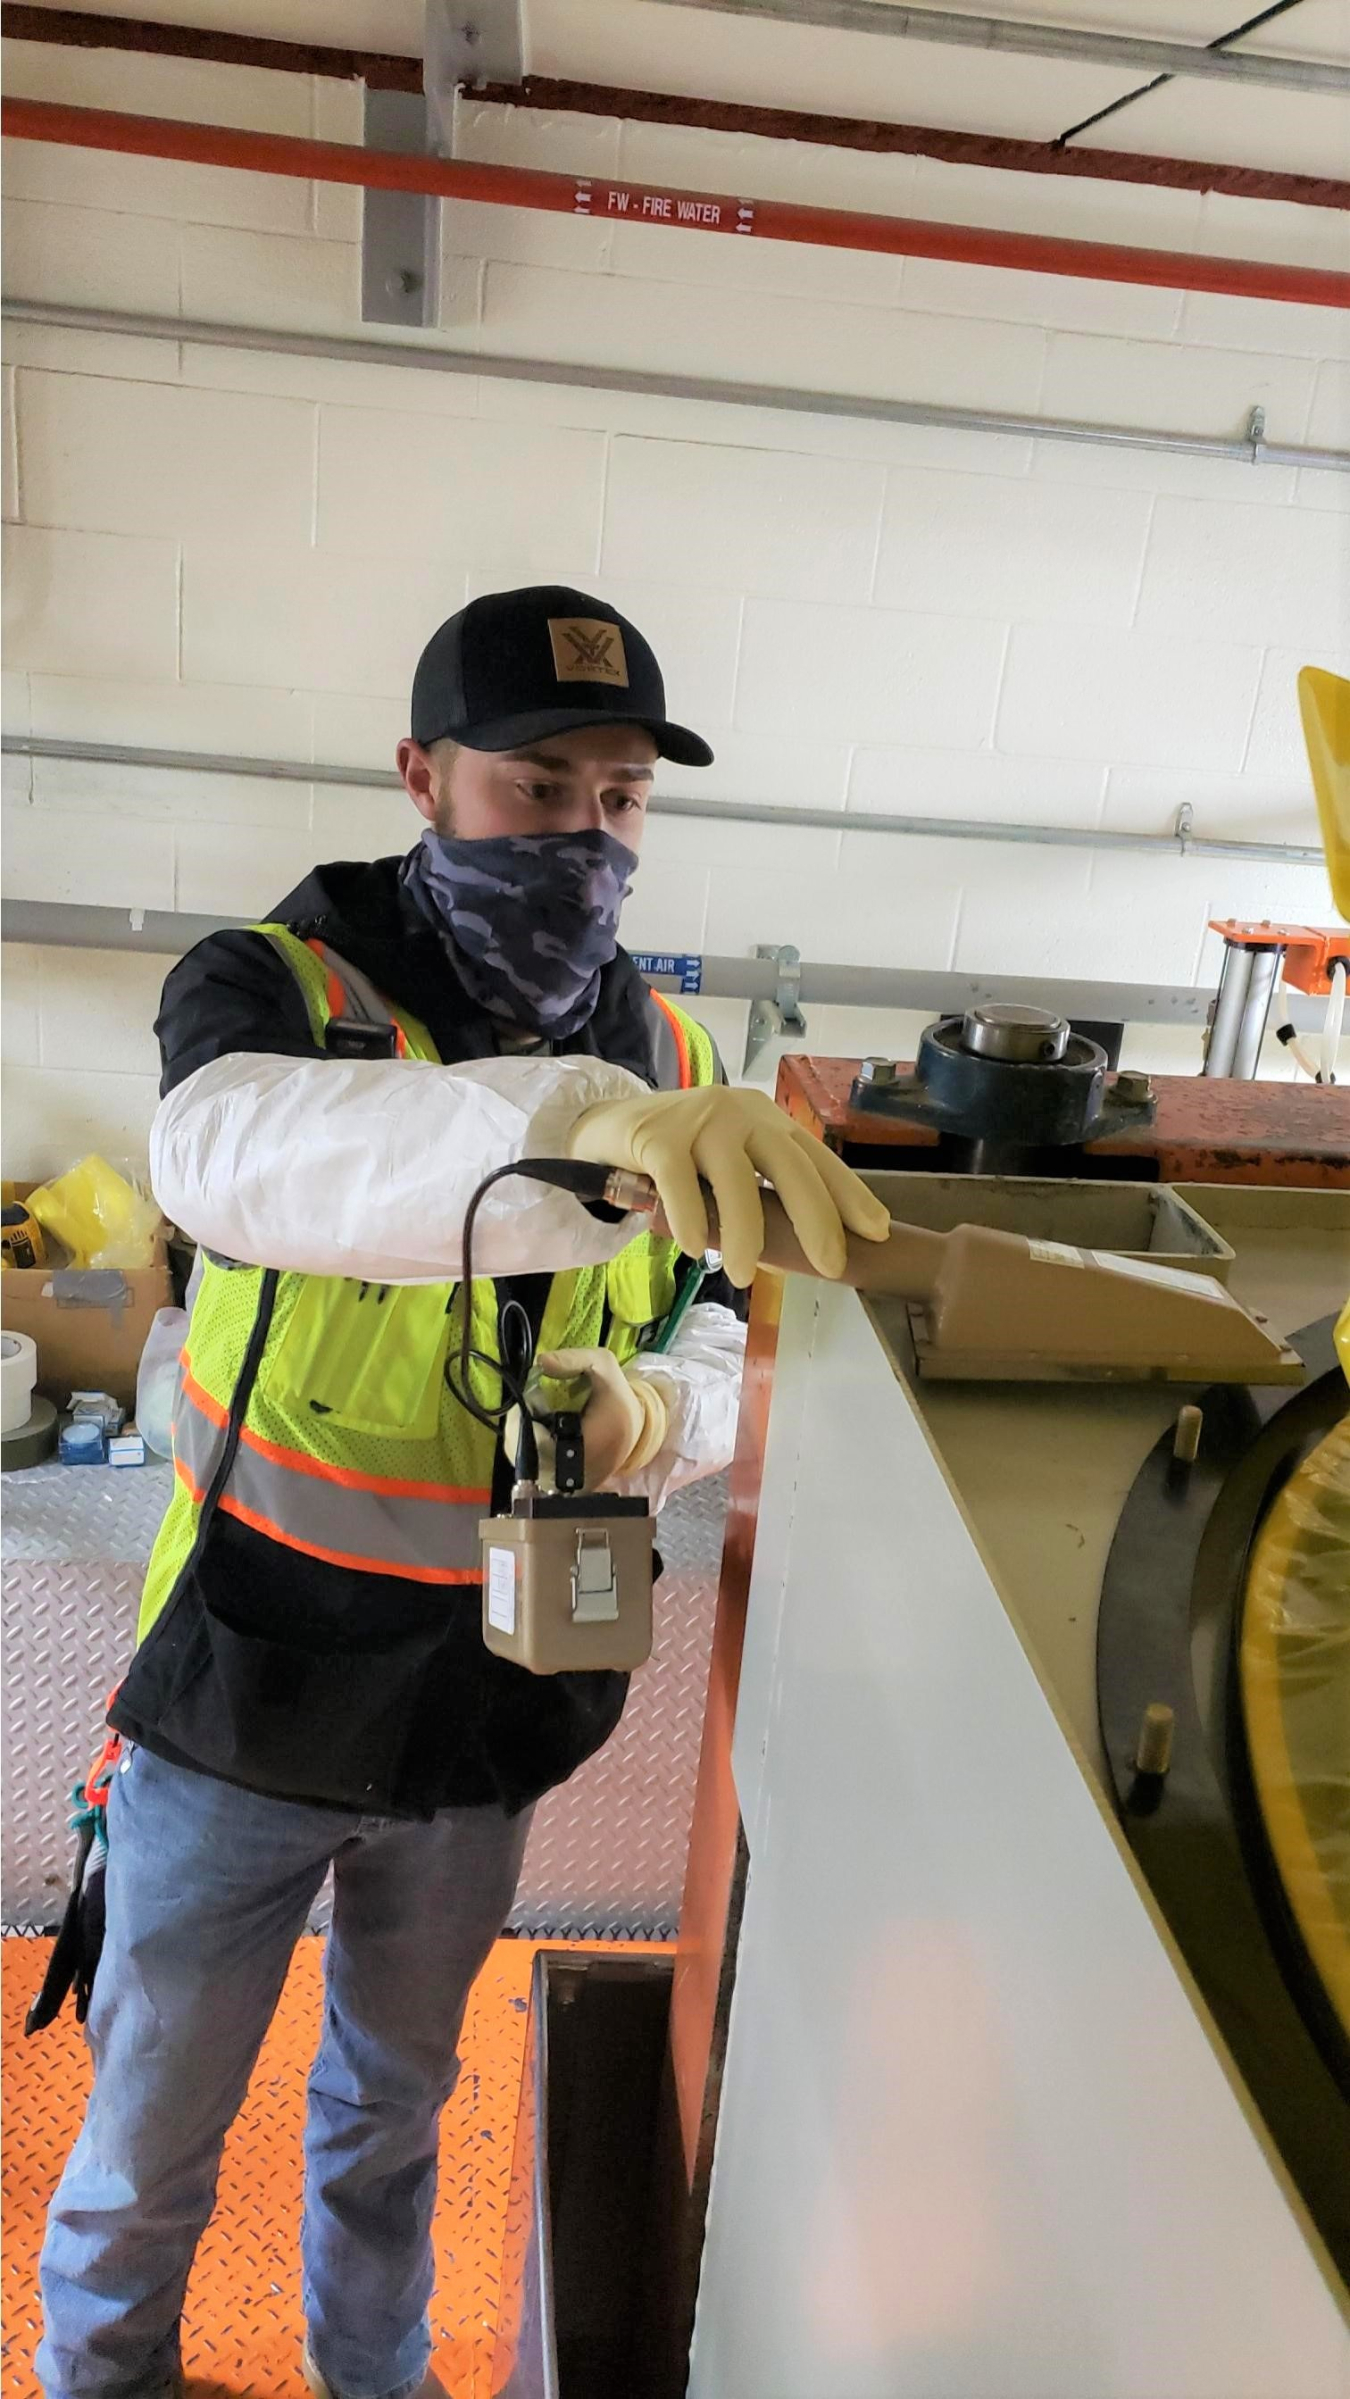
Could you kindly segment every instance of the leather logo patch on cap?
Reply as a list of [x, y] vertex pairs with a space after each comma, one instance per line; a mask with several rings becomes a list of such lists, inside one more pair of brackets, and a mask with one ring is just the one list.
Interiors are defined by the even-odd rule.
[[548, 624], [558, 682], [584, 681], [627, 688], [629, 681], [621, 630], [617, 624], [602, 620], [574, 619], [548, 619]]

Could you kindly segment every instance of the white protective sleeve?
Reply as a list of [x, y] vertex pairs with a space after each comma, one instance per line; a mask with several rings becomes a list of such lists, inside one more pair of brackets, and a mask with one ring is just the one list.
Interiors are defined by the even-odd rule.
[[[409, 1061], [299, 1060], [238, 1052], [206, 1063], [162, 1100], [151, 1132], [150, 1157], [153, 1192], [166, 1216], [206, 1249], [251, 1264], [388, 1284], [457, 1280], [461, 1272], [463, 1218], [474, 1189], [491, 1170], [518, 1159], [562, 1155], [572, 1122], [590, 1105], [641, 1095], [646, 1087], [624, 1069], [591, 1058], [503, 1057], [448, 1067]], [[605, 1263], [643, 1226], [640, 1218], [604, 1224], [562, 1190], [512, 1178], [488, 1193], [474, 1223], [474, 1274], [492, 1277]]]
[[630, 1475], [617, 1477], [605, 1488], [647, 1498], [654, 1514], [676, 1490], [728, 1467], [734, 1454], [747, 1329], [729, 1308], [707, 1302], [690, 1308], [668, 1353], [639, 1356], [625, 1369], [630, 1378], [654, 1381], [668, 1407], [668, 1428], [662, 1448], [647, 1466]]

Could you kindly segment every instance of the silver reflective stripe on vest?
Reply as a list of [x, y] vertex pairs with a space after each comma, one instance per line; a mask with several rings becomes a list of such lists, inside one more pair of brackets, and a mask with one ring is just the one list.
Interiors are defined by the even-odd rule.
[[681, 1087], [682, 1075], [680, 1053], [673, 1026], [666, 1012], [654, 995], [649, 994], [647, 1004], [658, 1090], [676, 1090]]
[[[481, 1578], [478, 1524], [488, 1507], [488, 1491], [403, 1483], [366, 1476], [358, 1483], [338, 1479], [314, 1460], [293, 1452], [301, 1463], [292, 1465], [264, 1449], [245, 1427], [219, 1506], [272, 1539], [329, 1562], [420, 1581], [458, 1583]], [[175, 1461], [192, 1495], [198, 1498], [208, 1489], [225, 1439], [224, 1428], [212, 1422], [185, 1389], [180, 1396], [174, 1430]]]

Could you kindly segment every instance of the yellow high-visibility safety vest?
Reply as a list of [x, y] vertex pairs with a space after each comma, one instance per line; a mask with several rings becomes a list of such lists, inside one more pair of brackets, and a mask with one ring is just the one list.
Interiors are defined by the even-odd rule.
[[[480, 1580], [478, 1522], [490, 1499], [496, 1436], [461, 1407], [445, 1383], [445, 1360], [459, 1351], [466, 1295], [462, 1284], [384, 1285], [207, 1260], [189, 1326], [174, 1433], [175, 1489], [149, 1563], [137, 1634], [141, 1641], [162, 1612], [194, 1550], [208, 1493], [221, 1511], [273, 1540], [324, 1562], [431, 1584], [470, 1584]], [[673, 1242], [642, 1233], [607, 1265], [568, 1270], [553, 1276], [540, 1327], [538, 1349], [606, 1346], [625, 1362], [674, 1304], [678, 1250]], [[318, 1044], [336, 1015], [394, 1027], [398, 1056], [441, 1063], [425, 1026], [385, 1002], [364, 977], [320, 942], [305, 943], [283, 926], [259, 926], [298, 979]], [[705, 1030], [661, 995], [649, 995], [662, 1087], [706, 1086], [718, 1076], [714, 1048]], [[476, 1277], [468, 1293], [472, 1349], [493, 1362], [498, 1356], [496, 1285]], [[475, 1368], [472, 1388], [481, 1405], [499, 1404], [497, 1376], [483, 1364]], [[248, 1388], [241, 1415], [233, 1403]]]

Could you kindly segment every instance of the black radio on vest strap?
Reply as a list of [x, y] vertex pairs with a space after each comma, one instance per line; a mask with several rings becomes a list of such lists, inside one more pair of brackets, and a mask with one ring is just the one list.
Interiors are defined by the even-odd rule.
[[344, 1016], [330, 1017], [325, 1028], [325, 1050], [330, 1056], [359, 1059], [389, 1059], [397, 1056], [397, 1026], [392, 1022], [385, 1024]]

